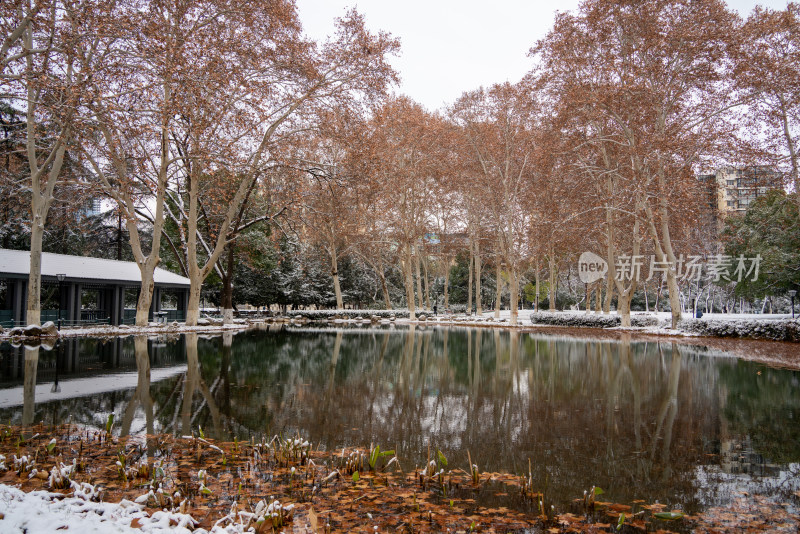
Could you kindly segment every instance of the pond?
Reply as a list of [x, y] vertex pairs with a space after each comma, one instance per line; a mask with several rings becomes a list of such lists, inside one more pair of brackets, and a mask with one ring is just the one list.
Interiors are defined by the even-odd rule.
[[122, 435], [153, 433], [188, 434], [201, 428], [206, 436], [224, 439], [300, 434], [322, 449], [379, 444], [382, 449], [395, 449], [404, 470], [411, 470], [441, 449], [451, 468], [468, 469], [467, 452], [482, 471], [524, 473], [530, 464], [536, 489], [545, 490], [556, 503], [567, 504], [593, 486], [604, 488], [606, 500], [660, 502], [692, 513], [729, 502], [743, 491], [785, 500], [800, 487], [800, 373], [735, 358], [719, 350], [664, 341], [604, 340], [501, 330], [454, 328], [421, 328], [412, 326], [336, 329], [301, 327], [255, 329], [216, 337], [193, 334], [160, 338], [66, 339], [50, 350], [1, 345], [0, 356], [0, 421], [20, 424], [69, 422], [103, 428], [110, 412], [115, 414], [115, 433]]

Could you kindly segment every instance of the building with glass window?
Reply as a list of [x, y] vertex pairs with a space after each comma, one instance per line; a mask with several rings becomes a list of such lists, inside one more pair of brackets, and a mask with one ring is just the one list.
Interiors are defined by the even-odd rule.
[[769, 191], [782, 188], [783, 184], [782, 174], [770, 166], [751, 166], [744, 168], [724, 167], [717, 169], [714, 174], [701, 175], [697, 178], [705, 183], [710, 196], [710, 201], [714, 206], [720, 220], [728, 215], [736, 213], [744, 213], [752, 202]]

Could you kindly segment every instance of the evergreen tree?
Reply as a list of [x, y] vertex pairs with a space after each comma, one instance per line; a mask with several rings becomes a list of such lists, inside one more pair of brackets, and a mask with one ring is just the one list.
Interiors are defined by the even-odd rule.
[[754, 272], [737, 282], [734, 290], [736, 295], [747, 298], [762, 298], [766, 295], [781, 294], [787, 290], [800, 288], [800, 219], [797, 200], [792, 198], [798, 194], [788, 195], [782, 190], [774, 190], [755, 200], [743, 215], [731, 216], [726, 219], [722, 236], [725, 243], [725, 254], [731, 257], [733, 266], [731, 272], [737, 267], [739, 256], [743, 256], [748, 260], [746, 265], [749, 269], [751, 258], [761, 257], [757, 279]]

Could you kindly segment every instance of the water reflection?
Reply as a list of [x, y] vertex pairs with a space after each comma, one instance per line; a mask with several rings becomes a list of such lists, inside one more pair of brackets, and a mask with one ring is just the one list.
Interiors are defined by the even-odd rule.
[[[181, 435], [192, 435], [192, 429], [198, 427], [197, 416], [206, 408], [211, 417], [213, 436], [224, 436], [222, 428], [219, 410], [211, 390], [202, 377], [198, 349], [198, 334], [194, 333], [185, 334], [186, 344], [187, 370], [183, 386], [181, 410]], [[221, 376], [215, 380], [213, 386], [215, 390], [219, 383]], [[195, 401], [195, 397], [200, 397], [199, 406]], [[228, 340], [229, 348], [232, 341]], [[223, 347], [226, 342], [223, 337]]]
[[22, 426], [30, 426], [34, 420], [35, 394], [39, 354], [39, 346], [32, 347], [24, 346], [24, 395], [22, 417]]
[[[55, 417], [101, 427], [110, 411], [119, 417], [121, 435], [164, 432], [183, 435], [203, 429], [206, 435], [226, 439], [299, 432], [326, 449], [373, 443], [397, 450], [406, 470], [425, 462], [429, 451], [442, 450], [453, 467], [466, 468], [467, 451], [483, 471], [526, 472], [530, 461], [536, 483], [557, 502], [568, 503], [594, 484], [603, 487], [615, 501], [657, 500], [693, 510], [730, 499], [722, 476], [736, 475], [736, 487], [756, 491], [759, 484], [778, 494], [796, 492], [800, 445], [798, 373], [733, 359], [710, 357], [702, 347], [679, 346], [670, 342], [595, 341], [497, 330], [439, 329], [412, 326], [406, 329], [315, 330], [311, 328], [241, 333], [208, 338], [193, 334], [171, 339], [127, 338], [108, 348], [89, 341], [64, 349], [59, 398], [40, 388], [52, 382], [52, 357], [39, 358], [38, 349], [12, 350], [4, 346], [0, 366], [0, 418], [26, 424]], [[78, 381], [92, 379], [92, 396], [70, 393]], [[18, 358], [24, 358], [24, 376], [19, 376]]]
[[137, 370], [137, 383], [136, 388], [126, 406], [122, 420], [120, 436], [129, 436], [135, 413], [139, 407], [144, 411], [147, 434], [154, 434], [155, 428], [154, 424], [153, 401], [150, 391], [150, 360], [149, 356], [146, 336], [136, 336], [134, 339], [134, 347]]

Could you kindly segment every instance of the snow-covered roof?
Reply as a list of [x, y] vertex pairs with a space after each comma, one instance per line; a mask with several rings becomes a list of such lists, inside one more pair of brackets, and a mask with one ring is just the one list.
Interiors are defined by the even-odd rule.
[[[136, 263], [132, 262], [49, 253], [42, 253], [41, 270], [42, 277], [54, 277], [58, 274], [65, 274], [67, 280], [81, 279], [99, 281], [131, 283], [141, 283], [140, 271]], [[4, 249], [0, 249], [0, 275], [27, 276], [29, 272], [30, 260], [30, 252]], [[190, 279], [160, 268], [156, 268], [154, 274], [154, 280], [156, 284], [189, 287]]]

